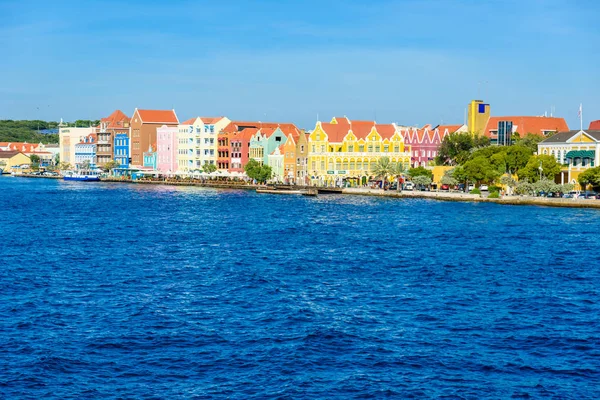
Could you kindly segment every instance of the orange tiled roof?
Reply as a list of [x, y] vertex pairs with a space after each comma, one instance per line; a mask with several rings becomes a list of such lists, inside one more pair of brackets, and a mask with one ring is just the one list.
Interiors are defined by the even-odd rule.
[[119, 128], [124, 128], [124, 126], [123, 122], [129, 122], [130, 118], [121, 111], [117, 110], [112, 113], [112, 114], [105, 118], [101, 118], [101, 122], [105, 122], [108, 123], [107, 128], [112, 128], [110, 129]]
[[569, 130], [568, 126], [564, 118], [553, 117], [521, 116], [502, 116], [500, 117], [490, 117], [486, 125], [484, 133], [486, 137], [492, 137], [491, 130], [497, 130], [499, 121], [511, 121], [513, 124], [513, 130], [517, 132], [522, 136], [530, 133], [541, 136], [543, 135], [543, 131], [553, 131], [560, 132]]
[[194, 118], [191, 118], [179, 124], [184, 125], [190, 125], [194, 123], [196, 121], [197, 117], [192, 117]]
[[204, 124], [214, 124], [224, 118], [225, 117], [200, 117], [200, 118]]
[[600, 130], [600, 120], [595, 120], [597, 121], [593, 121], [590, 123], [589, 130]]
[[138, 109], [137, 111], [143, 123], [159, 123], [178, 124], [179, 122], [174, 110], [144, 110]]
[[447, 130], [448, 132], [448, 134], [454, 133], [455, 132], [463, 126], [461, 125], [440, 125], [436, 127], [439, 130], [440, 136], [443, 136], [445, 131]]
[[39, 144], [28, 143], [24, 142], [0, 142], [0, 147], [4, 148], [8, 148], [9, 150], [13, 150], [28, 153], [34, 152], [39, 148]]

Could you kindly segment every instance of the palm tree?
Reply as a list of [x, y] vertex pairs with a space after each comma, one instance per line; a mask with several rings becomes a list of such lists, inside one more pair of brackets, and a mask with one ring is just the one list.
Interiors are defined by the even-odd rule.
[[376, 177], [381, 177], [383, 181], [382, 188], [384, 188], [387, 180], [387, 176], [392, 173], [392, 169], [393, 163], [391, 163], [389, 157], [382, 157], [377, 160], [372, 172]]
[[406, 171], [406, 169], [403, 163], [399, 162], [395, 163], [392, 163], [390, 174], [394, 176], [396, 178], [397, 182], [397, 191], [401, 190], [400, 178], [403, 176]]

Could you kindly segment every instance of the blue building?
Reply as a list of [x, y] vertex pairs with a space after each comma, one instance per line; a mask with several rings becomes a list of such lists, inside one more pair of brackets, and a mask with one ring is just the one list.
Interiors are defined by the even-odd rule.
[[146, 167], [150, 167], [154, 170], [158, 169], [157, 168], [157, 154], [155, 150], [152, 146], [149, 146], [149, 147], [148, 151], [143, 153], [143, 166]]
[[119, 163], [119, 168], [127, 168], [129, 165], [129, 138], [127, 134], [123, 133], [116, 133], [114, 140], [114, 160]]

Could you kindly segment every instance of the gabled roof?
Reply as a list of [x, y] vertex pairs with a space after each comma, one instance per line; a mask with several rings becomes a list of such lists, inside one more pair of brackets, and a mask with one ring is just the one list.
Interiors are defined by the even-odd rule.
[[330, 142], [337, 143], [342, 142], [344, 137], [351, 131], [359, 139], [365, 139], [374, 128], [383, 139], [389, 139], [396, 133], [396, 127], [392, 124], [378, 124], [374, 121], [348, 120], [345, 116], [342, 120], [340, 117], [334, 117], [338, 123], [329, 123], [321, 122], [321, 127], [327, 135]]
[[[540, 143], [564, 143], [581, 132], [580, 130], [573, 130], [569, 131], [560, 132], [548, 138]], [[597, 141], [600, 141], [600, 130], [588, 130], [583, 132]]]
[[28, 153], [35, 152], [40, 146], [39, 144], [22, 142], [0, 142], [0, 148], [8, 148], [9, 150], [13, 150]]
[[131, 119], [120, 110], [116, 110], [106, 118], [102, 118], [101, 121], [107, 123], [107, 128], [124, 128], [124, 122], [129, 122], [130, 120]]
[[193, 125], [195, 121], [196, 121], [198, 117], [194, 117], [180, 123], [180, 125]]
[[148, 110], [136, 109], [143, 123], [153, 123], [174, 124], [178, 124], [179, 122], [174, 110]]
[[14, 156], [18, 154], [23, 154], [19, 151], [13, 150], [0, 150], [0, 158], [4, 159], [8, 158], [12, 158]]
[[517, 132], [522, 136], [531, 133], [536, 135], [543, 136], [543, 131], [550, 131], [561, 132], [570, 130], [564, 118], [537, 116], [501, 116], [499, 117], [490, 117], [485, 128], [484, 135], [488, 137], [492, 136], [491, 130], [498, 130], [498, 123], [501, 121], [511, 121], [513, 124], [513, 131]]
[[215, 124], [225, 117], [199, 117], [204, 124]]
[[597, 121], [593, 121], [590, 123], [589, 130], [600, 130], [600, 120], [595, 120]]

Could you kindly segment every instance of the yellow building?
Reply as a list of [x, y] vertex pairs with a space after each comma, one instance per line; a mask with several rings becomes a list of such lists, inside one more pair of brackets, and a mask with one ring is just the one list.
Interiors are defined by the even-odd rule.
[[560, 176], [560, 183], [572, 183], [579, 187], [577, 181], [579, 174], [586, 170], [600, 165], [600, 130], [572, 130], [574, 131], [560, 132], [550, 137], [538, 144], [538, 154], [543, 155], [550, 155], [556, 158], [557, 162], [563, 166]]
[[9, 151], [0, 151], [0, 169], [2, 169], [4, 173], [16, 172], [22, 170], [19, 168], [12, 168], [18, 166], [27, 165], [27, 171], [31, 163], [30, 158], [24, 154], [18, 151], [9, 150]]
[[490, 105], [485, 103], [481, 100], [473, 100], [469, 103], [468, 110], [468, 118], [467, 123], [468, 127], [468, 131], [475, 134], [480, 135], [484, 134], [487, 123], [490, 117]]
[[400, 128], [393, 124], [378, 124], [373, 121], [352, 121], [344, 117], [336, 117], [329, 123], [317, 121], [315, 128], [309, 135], [308, 148], [308, 171], [312, 183], [330, 185], [340, 185], [344, 180], [353, 184], [366, 183], [369, 179], [374, 177], [373, 170], [378, 159], [382, 157], [388, 157], [393, 163], [402, 163], [407, 169], [410, 164], [410, 146], [405, 146], [404, 139], [400, 132]]

